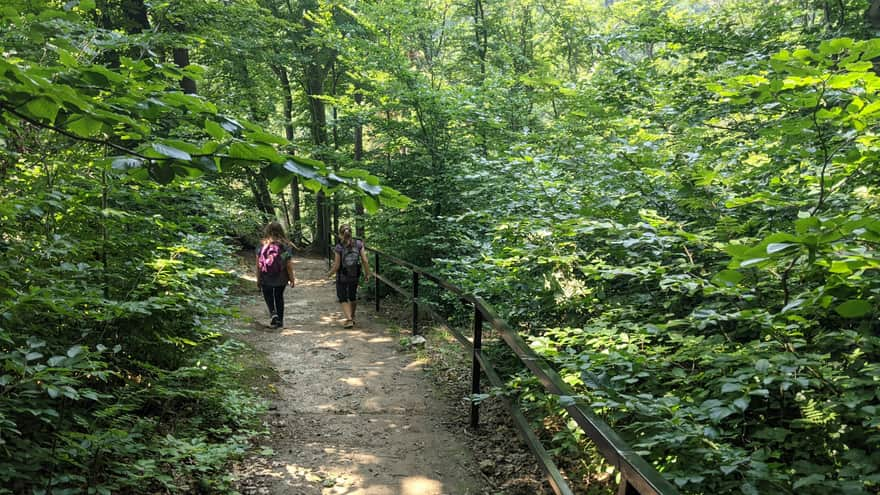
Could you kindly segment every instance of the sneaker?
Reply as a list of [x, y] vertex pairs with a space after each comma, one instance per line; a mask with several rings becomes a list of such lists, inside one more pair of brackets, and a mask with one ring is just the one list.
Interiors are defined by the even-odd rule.
[[354, 326], [354, 322], [351, 320], [346, 319], [343, 323], [343, 328], [351, 328]]
[[283, 324], [281, 320], [279, 319], [274, 321], [273, 321], [271, 325], [272, 328], [279, 328], [283, 327]]
[[278, 316], [277, 315], [273, 315], [272, 314], [271, 319], [269, 326], [274, 328], [278, 328], [280, 325], [280, 320]]

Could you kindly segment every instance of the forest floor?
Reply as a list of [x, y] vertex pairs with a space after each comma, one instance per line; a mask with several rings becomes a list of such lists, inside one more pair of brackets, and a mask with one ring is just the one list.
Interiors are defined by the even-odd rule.
[[358, 308], [356, 327], [347, 330], [341, 327], [341, 313], [324, 258], [296, 258], [297, 287], [285, 291], [285, 319], [283, 329], [269, 328], [267, 311], [246, 262], [242, 267], [242, 291], [252, 290], [252, 297], [243, 295], [235, 338], [246, 342], [256, 351], [249, 365], [254, 389], [270, 392], [270, 410], [266, 419], [271, 431], [261, 447], [233, 467], [238, 490], [245, 495], [510, 495], [550, 493], [537, 466], [507, 422], [502, 410], [488, 403], [481, 407], [481, 428], [475, 433], [467, 427], [469, 407], [465, 400], [469, 379], [466, 359], [451, 358], [443, 343], [428, 342], [426, 349], [416, 352], [399, 344], [407, 333], [394, 324], [394, 314], [377, 315], [363, 300]]

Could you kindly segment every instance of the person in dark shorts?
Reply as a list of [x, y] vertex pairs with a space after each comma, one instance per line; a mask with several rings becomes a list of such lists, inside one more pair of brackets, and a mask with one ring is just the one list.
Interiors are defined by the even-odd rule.
[[337, 298], [342, 308], [344, 328], [351, 328], [356, 324], [355, 317], [357, 302], [357, 290], [362, 272], [366, 282], [371, 278], [371, 272], [364, 247], [363, 241], [354, 239], [350, 225], [342, 224], [339, 230], [339, 242], [334, 249], [334, 262], [329, 274], [330, 277], [336, 275], [336, 286]]
[[283, 327], [284, 305], [283, 293], [287, 285], [295, 287], [295, 278], [293, 258], [293, 243], [287, 239], [282, 226], [277, 222], [271, 222], [265, 226], [261, 244], [256, 251], [256, 270], [258, 287], [262, 293], [271, 317], [270, 325], [273, 329]]

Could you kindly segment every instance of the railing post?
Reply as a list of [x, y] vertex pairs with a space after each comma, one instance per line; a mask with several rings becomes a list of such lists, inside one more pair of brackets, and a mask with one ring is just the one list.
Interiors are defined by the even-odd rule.
[[471, 428], [476, 429], [479, 425], [479, 404], [475, 398], [481, 391], [480, 382], [481, 368], [478, 356], [481, 350], [483, 316], [479, 308], [475, 303], [474, 308], [474, 322], [473, 345], [472, 368], [472, 383], [471, 392], [472, 396], [470, 418]]
[[412, 285], [412, 296], [413, 300], [412, 305], [412, 335], [419, 335], [419, 313], [417, 300], [419, 296], [419, 273], [413, 270]]
[[380, 296], [379, 298], [380, 281], [378, 277], [380, 266], [380, 256], [377, 250], [375, 253], [374, 271], [373, 269], [374, 276], [375, 298], [375, 309], [377, 313], [380, 311]]
[[640, 495], [638, 490], [634, 487], [624, 478], [619, 485], [617, 495]]

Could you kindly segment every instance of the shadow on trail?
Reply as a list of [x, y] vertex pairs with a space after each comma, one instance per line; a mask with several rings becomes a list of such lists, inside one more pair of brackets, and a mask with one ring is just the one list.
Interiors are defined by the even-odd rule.
[[[460, 437], [468, 420], [463, 416], [455, 433], [443, 424], [444, 405], [418, 361], [398, 350], [396, 337], [373, 318], [370, 306], [362, 303], [358, 309], [358, 327], [343, 330], [333, 284], [326, 277], [326, 260], [298, 258], [296, 287], [285, 292], [285, 326], [275, 331], [264, 327], [242, 337], [266, 355], [281, 378], [269, 417], [272, 433], [267, 443], [276, 452], [272, 456], [251, 459], [239, 467], [245, 479], [240, 489], [243, 493], [278, 494], [413, 495], [482, 494], [482, 480], [474, 471], [475, 459]], [[258, 322], [266, 321], [265, 308], [255, 293], [253, 301], [242, 306], [242, 313]]]

